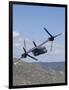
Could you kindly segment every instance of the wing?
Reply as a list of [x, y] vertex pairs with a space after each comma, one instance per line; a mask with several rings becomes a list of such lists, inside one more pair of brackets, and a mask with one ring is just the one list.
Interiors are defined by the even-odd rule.
[[[48, 39], [42, 43], [41, 44], [37, 46], [32, 48], [33, 49], [28, 50], [27, 53], [29, 53], [33, 51], [35, 49], [42, 46], [43, 45], [49, 41], [51, 40]], [[61, 35], [62, 33], [58, 34], [53, 37], [55, 38]]]

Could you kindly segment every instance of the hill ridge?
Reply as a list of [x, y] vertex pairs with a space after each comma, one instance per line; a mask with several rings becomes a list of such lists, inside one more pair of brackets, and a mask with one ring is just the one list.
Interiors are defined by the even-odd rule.
[[[57, 83], [61, 83], [65, 82], [65, 77], [64, 72], [60, 71], [61, 72], [57, 71], [51, 69], [47, 70], [44, 69], [39, 65], [34, 64], [25, 62], [26, 61], [21, 61], [16, 65], [13, 64], [13, 85], [31, 85], [46, 84]], [[13, 61], [17, 61], [15, 60], [13, 59]]]

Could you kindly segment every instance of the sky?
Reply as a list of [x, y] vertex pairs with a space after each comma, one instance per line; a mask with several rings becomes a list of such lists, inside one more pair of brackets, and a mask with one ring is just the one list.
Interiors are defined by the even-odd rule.
[[[43, 28], [46, 27], [49, 32], [53, 35], [59, 34], [60, 33], [64, 33], [64, 34], [56, 38], [53, 44], [53, 49], [51, 53], [50, 50], [51, 42], [49, 42], [43, 45], [44, 46], [47, 48], [48, 52], [48, 53], [35, 57], [38, 58], [38, 62], [58, 62], [65, 61], [65, 8], [60, 7], [56, 7], [42, 6], [36, 6], [20, 5], [13, 5], [13, 57], [19, 58], [20, 57], [22, 53], [24, 53], [23, 49], [22, 49], [24, 46], [24, 39], [26, 42], [26, 49], [27, 51], [33, 47], [35, 46], [33, 45], [32, 41], [35, 41], [37, 45], [41, 44], [44, 41], [48, 39], [49, 35], [45, 32]], [[28, 57], [25, 59], [24, 60], [28, 62], [33, 62], [35, 61]], [[32, 52], [31, 54], [30, 52], [29, 54], [33, 56]]]

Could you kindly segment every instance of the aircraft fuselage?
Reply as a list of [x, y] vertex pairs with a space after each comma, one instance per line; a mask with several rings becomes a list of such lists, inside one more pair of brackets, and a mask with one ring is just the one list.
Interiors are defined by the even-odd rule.
[[32, 51], [33, 55], [36, 56], [40, 55], [41, 54], [47, 53], [47, 51], [46, 47], [39, 47], [41, 48], [37, 48]]

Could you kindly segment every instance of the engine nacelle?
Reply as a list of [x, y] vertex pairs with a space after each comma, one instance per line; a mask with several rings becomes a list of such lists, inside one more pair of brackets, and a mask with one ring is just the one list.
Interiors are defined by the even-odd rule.
[[27, 54], [25, 53], [21, 55], [21, 57], [26, 58], [27, 56]]

